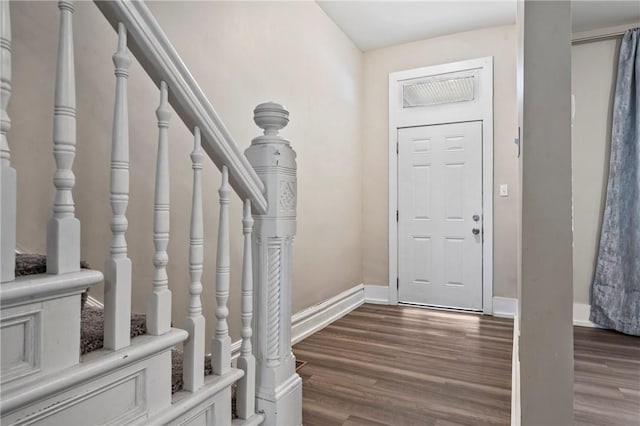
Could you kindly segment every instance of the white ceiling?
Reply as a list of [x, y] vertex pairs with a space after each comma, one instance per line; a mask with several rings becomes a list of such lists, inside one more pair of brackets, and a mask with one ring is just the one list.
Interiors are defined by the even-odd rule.
[[[396, 44], [404, 43], [438, 36], [488, 27], [515, 23], [516, 7], [516, 0], [464, 0], [434, 1], [430, 0], [416, 1], [381, 1], [317, 0], [318, 4], [325, 12], [351, 39], [361, 50], [366, 51]], [[573, 1], [573, 30], [579, 32], [640, 21], [640, 1], [634, 0], [613, 1], [609, 0]]]

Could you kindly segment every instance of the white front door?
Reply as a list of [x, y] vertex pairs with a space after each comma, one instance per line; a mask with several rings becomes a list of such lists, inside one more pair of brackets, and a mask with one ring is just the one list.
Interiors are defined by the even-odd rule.
[[482, 310], [482, 243], [482, 121], [424, 126], [398, 129], [398, 232], [399, 302], [473, 310]]

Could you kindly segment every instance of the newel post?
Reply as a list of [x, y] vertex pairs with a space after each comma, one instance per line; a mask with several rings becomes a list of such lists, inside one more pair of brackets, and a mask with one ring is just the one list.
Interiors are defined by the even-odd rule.
[[297, 196], [296, 155], [289, 142], [277, 133], [289, 123], [289, 112], [281, 105], [269, 102], [258, 105], [254, 111], [254, 122], [264, 130], [264, 135], [254, 138], [245, 155], [265, 185], [268, 208], [265, 214], [252, 213], [255, 221], [253, 234], [254, 282], [254, 315], [253, 323], [256, 364], [256, 409], [265, 415], [265, 425], [302, 425], [302, 381], [295, 371], [295, 358], [291, 350], [292, 260], [292, 243], [296, 230], [296, 200]]

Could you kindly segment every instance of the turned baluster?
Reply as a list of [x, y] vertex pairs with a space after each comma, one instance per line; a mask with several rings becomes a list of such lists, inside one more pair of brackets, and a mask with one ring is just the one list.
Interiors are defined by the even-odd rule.
[[11, 167], [10, 158], [10, 150], [7, 135], [12, 125], [7, 110], [12, 90], [11, 81], [11, 32], [10, 9], [9, 1], [2, 0], [0, 4], [0, 156], [1, 178], [0, 183], [1, 217], [0, 229], [1, 239], [0, 260], [1, 264], [0, 277], [0, 282], [14, 281], [16, 235], [16, 205], [17, 181], [15, 169]]
[[153, 240], [155, 252], [153, 257], [154, 271], [152, 292], [149, 297], [147, 311], [147, 333], [153, 335], [160, 335], [169, 331], [171, 326], [171, 292], [168, 287], [168, 278], [166, 269], [168, 262], [167, 246], [169, 241], [170, 209], [169, 174], [168, 131], [168, 122], [171, 115], [168, 102], [168, 88], [166, 82], [162, 81], [160, 86], [161, 96], [160, 104], [156, 111], [159, 133], [156, 169], [153, 229]]
[[243, 228], [244, 240], [243, 267], [242, 273], [241, 296], [241, 320], [242, 324], [241, 335], [242, 339], [240, 356], [237, 361], [237, 367], [246, 373], [238, 383], [236, 395], [237, 407], [237, 414], [240, 419], [247, 419], [254, 415], [255, 411], [255, 358], [252, 352], [252, 330], [251, 326], [253, 309], [253, 278], [252, 245], [251, 239], [254, 220], [253, 221], [251, 210], [251, 202], [247, 199], [244, 204]]
[[110, 250], [110, 258], [106, 261], [104, 273], [105, 282], [104, 303], [105, 307], [104, 316], [104, 347], [108, 349], [117, 350], [130, 345], [131, 283], [131, 262], [127, 254], [127, 244], [125, 236], [128, 225], [126, 214], [129, 197], [129, 146], [128, 123], [127, 88], [128, 71], [131, 61], [127, 48], [127, 30], [122, 22], [118, 27], [118, 48], [112, 59], [115, 67], [116, 87], [111, 154], [110, 198], [112, 213], [111, 227], [112, 235]]
[[215, 290], [216, 304], [215, 315], [217, 319], [214, 336], [212, 340], [212, 368], [215, 375], [222, 375], [230, 370], [230, 348], [231, 344], [228, 327], [227, 319], [229, 311], [227, 305], [229, 296], [230, 264], [229, 221], [228, 213], [230, 198], [231, 188], [228, 181], [228, 170], [226, 166], [222, 166], [222, 181], [219, 191], [219, 200], [220, 208], [217, 247], [216, 270], [216, 283]]
[[200, 129], [196, 127], [194, 133], [194, 148], [191, 154], [193, 174], [193, 189], [190, 234], [190, 250], [189, 254], [190, 276], [191, 282], [189, 286], [190, 301], [187, 316], [183, 328], [189, 333], [189, 337], [184, 343], [184, 366], [183, 373], [184, 389], [193, 392], [199, 389], [204, 384], [205, 319], [202, 313], [201, 297], [202, 289], [201, 279], [203, 271], [204, 241], [203, 207], [202, 198], [202, 163], [204, 155], [201, 145]]
[[72, 169], [76, 148], [76, 103], [74, 55], [72, 19], [74, 9], [72, 0], [61, 0], [58, 4], [60, 12], [60, 22], [55, 89], [55, 96], [53, 130], [54, 154], [56, 169], [54, 176], [55, 194], [53, 210], [53, 214], [47, 226], [47, 273], [60, 274], [80, 270], [80, 223], [75, 216], [75, 208], [72, 192], [75, 182], [75, 178]]

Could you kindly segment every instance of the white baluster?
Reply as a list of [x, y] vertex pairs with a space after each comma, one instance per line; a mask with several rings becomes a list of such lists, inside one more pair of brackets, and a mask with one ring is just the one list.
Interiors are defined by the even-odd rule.
[[108, 349], [117, 350], [130, 345], [131, 283], [131, 261], [127, 255], [127, 244], [125, 236], [128, 225], [126, 214], [129, 197], [129, 146], [128, 123], [127, 88], [128, 71], [131, 61], [127, 49], [127, 30], [122, 22], [118, 27], [118, 46], [117, 51], [113, 56], [113, 62], [115, 66], [116, 88], [111, 155], [111, 190], [110, 198], [112, 213], [111, 229], [112, 233], [110, 252], [110, 258], [106, 261], [104, 273], [105, 282], [104, 303], [105, 307], [104, 316], [104, 347]]
[[0, 182], [1, 218], [0, 228], [1, 240], [0, 260], [1, 264], [0, 277], [0, 283], [14, 280], [16, 229], [16, 203], [17, 181], [15, 169], [10, 166], [10, 150], [7, 135], [11, 126], [11, 122], [7, 110], [11, 94], [11, 32], [10, 9], [9, 1], [1, 0], [0, 5], [0, 156], [1, 178]]
[[246, 373], [238, 383], [236, 395], [237, 407], [237, 414], [240, 419], [247, 419], [254, 415], [255, 411], [255, 358], [252, 352], [252, 342], [251, 344], [252, 331], [251, 324], [252, 320], [253, 298], [253, 275], [252, 252], [252, 241], [251, 243], [253, 225], [254, 221], [251, 212], [251, 202], [248, 198], [244, 204], [243, 230], [244, 238], [244, 247], [241, 302], [241, 319], [242, 325], [241, 334], [242, 340], [240, 356], [237, 361], [237, 367]]
[[171, 326], [171, 292], [168, 287], [168, 278], [166, 268], [168, 261], [167, 247], [169, 239], [170, 212], [168, 133], [168, 121], [171, 115], [168, 102], [168, 90], [166, 82], [162, 81], [160, 86], [161, 92], [160, 104], [156, 111], [159, 131], [156, 171], [153, 234], [154, 245], [155, 251], [153, 261], [155, 267], [153, 279], [153, 288], [149, 298], [147, 314], [147, 333], [153, 335], [160, 335], [169, 331]]
[[80, 223], [74, 214], [75, 209], [72, 192], [75, 182], [75, 178], [72, 169], [76, 148], [76, 109], [75, 76], [72, 20], [73, 12], [73, 2], [68, 0], [61, 0], [58, 4], [60, 11], [60, 22], [58, 52], [55, 88], [54, 120], [53, 127], [54, 156], [56, 164], [56, 171], [54, 177], [54, 183], [56, 190], [52, 217], [47, 226], [47, 273], [60, 274], [80, 270]]
[[230, 262], [229, 227], [228, 208], [230, 200], [230, 196], [231, 188], [228, 181], [228, 170], [226, 166], [222, 166], [222, 182], [219, 191], [219, 198], [220, 208], [218, 234], [216, 268], [216, 287], [215, 289], [217, 306], [215, 312], [217, 320], [215, 330], [215, 334], [212, 340], [212, 367], [214, 374], [221, 375], [230, 370], [230, 348], [231, 342], [228, 330], [228, 322], [227, 324], [228, 310], [227, 303], [229, 296]]
[[204, 155], [202, 151], [200, 129], [196, 127], [194, 133], [194, 149], [191, 154], [193, 174], [193, 190], [190, 235], [190, 250], [189, 257], [191, 282], [189, 288], [190, 300], [188, 313], [183, 328], [189, 333], [189, 337], [184, 343], [184, 366], [183, 373], [184, 389], [193, 392], [199, 389], [204, 384], [205, 319], [202, 313], [201, 297], [202, 289], [201, 279], [203, 270], [204, 242], [203, 208], [202, 197], [202, 163]]

